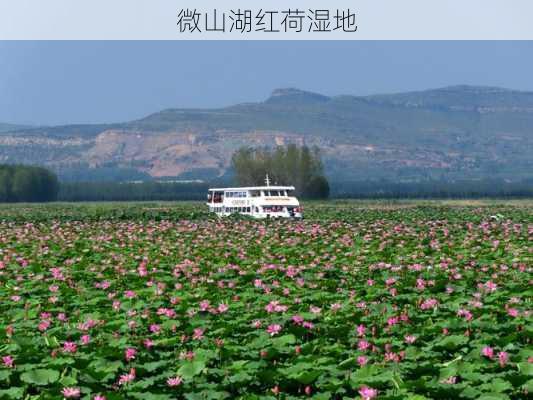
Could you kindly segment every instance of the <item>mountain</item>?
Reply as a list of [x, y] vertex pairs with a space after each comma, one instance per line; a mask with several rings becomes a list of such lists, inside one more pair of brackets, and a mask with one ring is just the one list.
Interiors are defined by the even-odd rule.
[[71, 177], [77, 171], [119, 170], [122, 177], [129, 174], [154, 177], [183, 176], [190, 178], [219, 176], [226, 174], [233, 151], [242, 146], [272, 146], [293, 143], [321, 147], [327, 174], [335, 179], [346, 180], [373, 179], [418, 180], [427, 178], [466, 179], [493, 177], [515, 180], [533, 176], [533, 93], [499, 88], [462, 85], [424, 91], [366, 96], [326, 96], [293, 88], [277, 89], [263, 102], [239, 104], [219, 109], [168, 109], [135, 121], [102, 125], [74, 125], [19, 129], [0, 133], [0, 162], [43, 164]]
[[3, 132], [12, 132], [17, 130], [26, 129], [30, 127], [27, 125], [19, 125], [4, 123], [0, 123], [0, 133]]

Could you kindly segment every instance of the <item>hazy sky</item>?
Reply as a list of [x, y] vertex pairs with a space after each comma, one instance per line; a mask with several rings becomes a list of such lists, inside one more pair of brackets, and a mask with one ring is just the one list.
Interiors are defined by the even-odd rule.
[[330, 95], [347, 94], [359, 95], [416, 90], [459, 84], [489, 85], [524, 90], [533, 90], [533, 41], [511, 42], [456, 42], [298, 41], [210, 41], [128, 42], [117, 41], [81, 42], [0, 42], [0, 122], [43, 124], [118, 122], [139, 118], [162, 109], [177, 107], [218, 107], [241, 102], [262, 101], [275, 88], [294, 87]]

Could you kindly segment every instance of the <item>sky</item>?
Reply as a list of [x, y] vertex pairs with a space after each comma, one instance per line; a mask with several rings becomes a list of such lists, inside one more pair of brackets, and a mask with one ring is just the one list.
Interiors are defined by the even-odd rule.
[[533, 91], [533, 41], [22, 41], [0, 41], [0, 122], [37, 125], [53, 125], [77, 123], [100, 123], [130, 121], [167, 108], [214, 108], [245, 102], [263, 101], [276, 88], [293, 87], [329, 95], [363, 95], [428, 89], [460, 84], [499, 86], [513, 89]]

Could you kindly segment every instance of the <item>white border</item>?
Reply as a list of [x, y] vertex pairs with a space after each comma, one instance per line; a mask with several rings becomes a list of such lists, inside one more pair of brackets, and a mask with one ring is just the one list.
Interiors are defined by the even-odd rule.
[[[306, 0], [103, 0], [0, 0], [0, 40], [243, 40], [466, 40], [533, 40], [533, 0]], [[304, 9], [354, 9], [358, 16], [358, 32], [346, 33], [339, 31], [328, 33], [315, 33], [311, 32], [266, 34], [262, 32], [240, 33], [222, 33], [180, 34], [176, 25], [178, 11], [183, 8], [193, 8], [206, 11], [212, 10], [253, 9], [285, 10], [289, 7]]]

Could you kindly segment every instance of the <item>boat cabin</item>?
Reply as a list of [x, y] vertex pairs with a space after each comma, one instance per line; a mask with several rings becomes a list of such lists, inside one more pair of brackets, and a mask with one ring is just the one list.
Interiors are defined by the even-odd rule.
[[294, 186], [271, 186], [267, 175], [266, 186], [218, 188], [209, 189], [207, 197], [207, 204], [210, 212], [213, 212], [220, 216], [226, 216], [237, 213], [261, 219], [266, 218], [302, 218], [302, 210], [298, 200], [294, 195]]

